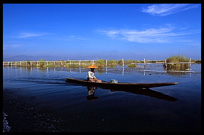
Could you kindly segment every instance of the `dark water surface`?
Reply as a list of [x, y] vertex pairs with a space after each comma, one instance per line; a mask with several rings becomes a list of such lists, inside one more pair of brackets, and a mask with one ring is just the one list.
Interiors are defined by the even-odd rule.
[[[74, 85], [70, 83], [66, 83], [65, 78], [70, 78], [85, 79], [88, 71], [88, 69], [82, 68], [71, 69], [63, 68], [48, 68], [42, 70], [38, 68], [3, 67], [3, 86], [4, 92], [9, 91], [26, 99], [25, 101], [33, 105], [47, 110], [61, 119], [59, 128], [65, 132], [76, 131], [84, 132], [82, 131], [119, 132], [155, 132], [166, 131], [170, 132], [187, 131], [201, 131], [201, 64], [192, 64], [191, 68], [195, 72], [189, 73], [166, 73], [160, 64], [152, 64], [145, 68], [145, 72], [143, 68], [123, 68], [119, 66], [115, 68], [96, 69], [96, 77], [105, 81], [110, 81], [111, 79], [115, 79], [121, 82], [141, 83], [158, 82], [178, 82], [178, 84], [176, 85], [152, 88], [146, 92], [148, 95], [142, 94], [141, 89], [138, 93], [122, 91], [112, 91], [108, 89], [97, 88], [92, 99], [90, 97], [86, 86]], [[156, 95], [151, 93], [156, 91]], [[169, 98], [175, 100], [168, 100]], [[30, 121], [31, 123], [35, 121]]]

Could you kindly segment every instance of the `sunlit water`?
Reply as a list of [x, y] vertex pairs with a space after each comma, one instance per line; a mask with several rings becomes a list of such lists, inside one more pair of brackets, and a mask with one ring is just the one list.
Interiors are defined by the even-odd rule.
[[131, 131], [147, 132], [158, 131], [201, 131], [201, 64], [191, 64], [192, 73], [166, 73], [163, 69], [162, 65], [158, 64], [152, 64], [144, 68], [131, 68], [118, 66], [114, 68], [105, 68], [101, 70], [97, 69], [95, 75], [98, 78], [105, 81], [110, 81], [111, 79], [115, 79], [121, 82], [141, 83], [158, 82], [178, 82], [178, 84], [176, 85], [152, 88], [150, 89], [152, 90], [177, 99], [176, 101], [169, 101], [164, 99], [160, 99], [156, 97], [139, 94], [135, 94], [123, 91], [112, 91], [108, 89], [97, 88], [94, 95], [96, 99], [92, 100], [87, 99], [88, 91], [86, 86], [74, 85], [70, 83], [66, 83], [65, 78], [70, 78], [85, 79], [88, 71], [86, 68], [77, 68], [73, 69], [67, 68], [49, 68], [45, 69], [33, 68], [5, 67], [3, 69], [3, 86], [4, 90], [11, 90], [25, 97], [30, 97], [28, 102], [31, 102], [37, 106], [40, 106], [49, 110], [60, 116], [63, 120], [61, 128], [65, 131]]

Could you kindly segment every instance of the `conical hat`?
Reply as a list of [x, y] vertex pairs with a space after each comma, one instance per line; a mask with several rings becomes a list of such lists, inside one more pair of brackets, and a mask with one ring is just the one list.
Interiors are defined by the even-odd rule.
[[99, 68], [93, 65], [87, 67], [90, 68]]

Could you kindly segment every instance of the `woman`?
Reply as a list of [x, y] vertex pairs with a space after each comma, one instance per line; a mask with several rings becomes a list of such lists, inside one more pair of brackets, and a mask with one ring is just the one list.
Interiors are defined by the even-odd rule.
[[93, 65], [87, 67], [91, 69], [91, 71], [88, 71], [87, 78], [88, 81], [93, 82], [97, 82], [101, 83], [102, 81], [97, 79], [94, 74], [95, 67], [96, 69], [97, 67]]

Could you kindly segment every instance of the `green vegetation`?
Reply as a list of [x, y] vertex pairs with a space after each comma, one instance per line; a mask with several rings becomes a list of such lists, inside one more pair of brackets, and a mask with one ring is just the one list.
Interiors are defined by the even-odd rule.
[[177, 55], [175, 56], [170, 57], [165, 61], [169, 64], [163, 64], [163, 67], [168, 70], [175, 70], [184, 71], [189, 69], [190, 68], [190, 64], [188, 63], [178, 63], [181, 62], [189, 62], [190, 60], [190, 59], [180, 55]]
[[201, 64], [201, 60], [190, 60], [193, 62], [198, 63], [196, 64]]
[[116, 67], [117, 66], [117, 62], [114, 58], [113, 60], [108, 60], [107, 64], [108, 62], [108, 65], [106, 66], [112, 67]]
[[[124, 63], [126, 65], [134, 63], [138, 63], [137, 62], [136, 60], [125, 60]], [[143, 63], [143, 62], [142, 61], [142, 63]]]
[[[95, 62], [97, 64], [95, 64], [98, 68], [102, 68], [106, 66], [106, 60], [100, 59]], [[113, 60], [107, 60], [107, 66], [112, 67], [116, 67], [118, 64], [118, 60], [117, 62], [114, 58]]]
[[105, 60], [106, 61], [107, 60], [100, 59], [96, 61], [96, 66], [99, 68], [103, 68], [106, 64]]
[[43, 59], [39, 61], [38, 66], [42, 68], [46, 68], [47, 67], [46, 62], [47, 61]]
[[137, 66], [137, 64], [128, 64], [127, 66], [130, 68], [138, 67]]
[[[110, 67], [123, 66], [123, 64], [130, 68], [140, 67], [136, 64], [140, 63], [144, 63], [144, 61], [142, 60], [124, 60], [124, 64], [122, 59], [118, 60], [118, 61], [114, 59], [111, 60], [99, 59], [98, 60], [93, 62], [93, 60], [83, 61], [71, 61], [67, 60], [67, 61], [62, 60], [54, 61], [47, 61], [43, 59], [39, 60], [41, 61], [30, 61], [30, 60], [18, 62], [4, 62], [5, 64], [5, 66], [10, 66], [14, 64], [16, 64], [16, 66], [26, 67], [30, 67], [49, 68], [59, 67], [72, 68], [77, 68], [81, 67], [82, 68], [86, 68], [94, 63], [98, 68], [99, 69], [101, 69], [105, 67], [106, 66]], [[166, 59], [166, 62], [170, 64], [163, 64], [163, 66], [165, 69], [172, 70], [188, 70], [189, 68], [189, 63], [184, 63], [182, 64], [178, 62], [189, 62], [190, 60], [190, 59], [183, 56], [177, 55], [175, 56], [173, 56]], [[152, 60], [146, 60], [146, 63], [164, 63], [164, 60], [156, 60], [158, 61]], [[201, 62], [201, 60], [192, 60], [190, 61], [196, 63], [200, 64]], [[103, 72], [102, 69], [101, 72]]]
[[166, 62], [167, 60], [167, 63], [170, 63], [175, 62], [173, 63], [178, 62], [189, 62], [190, 59], [185, 57], [186, 56], [184, 56], [178, 55], [174, 56], [167, 58]]

